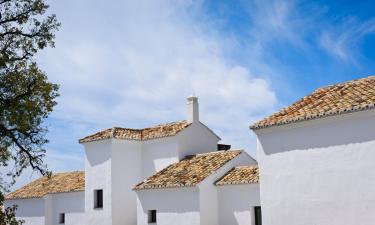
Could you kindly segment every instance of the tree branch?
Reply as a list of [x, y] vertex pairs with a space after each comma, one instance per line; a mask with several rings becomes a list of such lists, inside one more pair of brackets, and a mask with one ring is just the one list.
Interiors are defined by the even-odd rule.
[[26, 154], [28, 161], [28, 162], [34, 171], [35, 170], [39, 171], [42, 175], [46, 175], [46, 174], [45, 170], [38, 165], [34, 164], [34, 161], [39, 159], [38, 158], [40, 157], [32, 155], [30, 151], [26, 149], [19, 143], [18, 139], [14, 136], [13, 132], [12, 132], [2, 125], [0, 125], [0, 132], [4, 135], [11, 139], [15, 145], [19, 148], [19, 152]]

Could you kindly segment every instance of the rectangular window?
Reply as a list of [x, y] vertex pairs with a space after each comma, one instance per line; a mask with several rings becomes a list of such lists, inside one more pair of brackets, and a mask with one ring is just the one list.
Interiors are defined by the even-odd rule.
[[156, 223], [156, 218], [157, 220], [156, 215], [156, 210], [149, 210], [148, 213], [148, 223]]
[[65, 224], [65, 213], [60, 213], [59, 216], [59, 224]]
[[103, 190], [101, 189], [97, 190], [94, 190], [94, 207], [95, 209], [99, 209], [103, 208]]
[[254, 206], [255, 220], [255, 225], [262, 225], [262, 219], [261, 212], [261, 208], [260, 206], [256, 206], [255, 208]]

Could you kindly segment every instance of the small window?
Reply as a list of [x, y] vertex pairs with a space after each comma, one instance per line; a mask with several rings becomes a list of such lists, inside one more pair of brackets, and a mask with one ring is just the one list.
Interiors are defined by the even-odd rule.
[[65, 213], [60, 213], [59, 216], [59, 224], [65, 224]]
[[255, 208], [254, 206], [255, 220], [255, 225], [262, 225], [262, 219], [261, 212], [261, 208], [260, 206], [256, 206]]
[[94, 190], [94, 207], [95, 209], [99, 209], [103, 208], [103, 190], [101, 189], [97, 190]]
[[156, 223], [156, 218], [157, 220], [156, 215], [156, 210], [149, 210], [148, 213], [148, 223]]

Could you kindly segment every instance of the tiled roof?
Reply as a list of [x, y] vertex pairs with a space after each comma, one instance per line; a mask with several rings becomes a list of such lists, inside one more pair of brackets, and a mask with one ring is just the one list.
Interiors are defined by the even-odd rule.
[[186, 121], [179, 121], [177, 122], [163, 124], [151, 127], [150, 128], [138, 129], [123, 128], [117, 127], [107, 129], [88, 136], [79, 140], [79, 143], [82, 143], [95, 141], [113, 138], [118, 139], [144, 140], [147, 140], [177, 135], [176, 134], [191, 124]]
[[250, 129], [256, 129], [279, 125], [291, 123], [299, 121], [308, 120], [333, 115], [375, 108], [375, 76], [371, 76], [369, 77], [350, 81], [318, 89], [311, 94], [301, 99], [293, 104], [270, 116], [252, 125]]
[[76, 171], [74, 172], [58, 173], [54, 174], [50, 177], [43, 177], [36, 180], [15, 191], [10, 193], [4, 197], [8, 200], [13, 199], [18, 199], [37, 198], [42, 197], [48, 194], [57, 193], [64, 193], [69, 192], [84, 191], [85, 185], [85, 176], [84, 172], [80, 171]]
[[166, 188], [187, 187], [196, 185], [223, 166], [228, 162], [233, 159], [237, 156], [243, 151], [239, 150], [231, 150], [229, 151], [219, 151], [207, 153], [199, 154], [187, 157], [179, 162], [172, 164], [164, 169], [158, 172], [141, 183], [135, 186], [134, 190], [149, 189], [162, 188]]
[[235, 167], [231, 170], [225, 175], [216, 182], [216, 185], [219, 186], [233, 184], [250, 184], [259, 183], [259, 170], [258, 166], [238, 166], [240, 167]]

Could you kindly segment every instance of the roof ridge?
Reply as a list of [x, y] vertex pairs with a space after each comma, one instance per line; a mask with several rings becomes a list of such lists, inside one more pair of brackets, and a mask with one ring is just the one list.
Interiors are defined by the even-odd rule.
[[319, 90], [327, 89], [330, 88], [342, 85], [353, 83], [360, 81], [367, 80], [375, 79], [375, 75], [369, 75], [371, 76], [360, 78], [358, 78], [353, 80], [349, 80], [345, 81], [332, 84], [322, 87], [318, 88], [313, 91], [313, 93]]
[[108, 129], [125, 129], [127, 130], [140, 131], [144, 129], [135, 128], [131, 128], [121, 127], [115, 126], [111, 128]]
[[226, 153], [229, 152], [241, 152], [245, 150], [241, 149], [231, 149], [229, 150], [224, 150], [216, 151], [201, 153], [197, 153], [195, 156], [205, 155], [212, 154]]
[[83, 138], [79, 139], [79, 143], [83, 143], [114, 138], [122, 139], [139, 140], [139, 141], [159, 138], [173, 136], [190, 125], [192, 125], [185, 120], [178, 121], [161, 124], [139, 129], [140, 128], [127, 128], [115, 126], [111, 128], [108, 128], [87, 136]]
[[[178, 121], [171, 122], [156, 124], [157, 125], [153, 125], [149, 127], [142, 128], [142, 130], [145, 129], [149, 128], [153, 128], [165, 126], [171, 125], [179, 123], [183, 123], [186, 122], [187, 124], [187, 121], [188, 120], [180, 120]], [[192, 123], [188, 123], [189, 124], [190, 124]]]
[[233, 168], [255, 168], [260, 166], [257, 165], [244, 165], [240, 166], [236, 166]]

